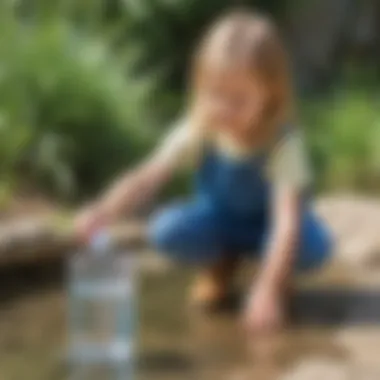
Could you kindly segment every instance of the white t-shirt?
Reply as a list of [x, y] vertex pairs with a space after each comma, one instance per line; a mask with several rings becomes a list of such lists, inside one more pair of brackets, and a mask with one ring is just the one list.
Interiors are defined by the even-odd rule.
[[[310, 183], [311, 175], [302, 135], [298, 129], [290, 132], [273, 147], [265, 169], [269, 179], [273, 184], [290, 186], [300, 190], [305, 187]], [[201, 132], [190, 127], [185, 119], [175, 125], [173, 129], [164, 138], [159, 146], [157, 154], [160, 158], [169, 162], [176, 168], [196, 164], [200, 157], [205, 136]], [[252, 150], [247, 151], [243, 149], [226, 136], [221, 135], [216, 139], [215, 143], [221, 154], [226, 155], [232, 159], [237, 160], [252, 154]]]

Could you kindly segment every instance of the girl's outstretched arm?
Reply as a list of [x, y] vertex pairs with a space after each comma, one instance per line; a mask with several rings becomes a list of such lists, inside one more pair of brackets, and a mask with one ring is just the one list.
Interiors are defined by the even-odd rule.
[[253, 288], [249, 296], [246, 315], [248, 328], [257, 331], [264, 331], [276, 329], [283, 325], [285, 317], [285, 304], [287, 300], [291, 278], [293, 271], [296, 247], [299, 235], [300, 225], [300, 198], [297, 192], [291, 189], [283, 189], [275, 194], [273, 203], [274, 217], [272, 232], [266, 250], [263, 264]]
[[189, 128], [183, 123], [172, 131], [159, 146], [154, 153], [135, 168], [122, 175], [99, 200], [79, 214], [77, 221], [77, 227], [81, 235], [87, 236], [95, 229], [102, 225], [111, 223], [114, 220], [126, 213], [132, 212], [137, 209], [145, 202], [149, 201], [163, 186], [171, 177], [176, 170], [186, 161], [193, 152], [196, 141], [192, 138], [192, 134]]
[[270, 288], [271, 291], [278, 292], [286, 291], [287, 285], [293, 272], [295, 253], [299, 236], [301, 211], [300, 208], [300, 196], [296, 190], [289, 188], [277, 189], [276, 193], [273, 198], [273, 218], [271, 235], [266, 249], [264, 262], [258, 280], [258, 285]]
[[284, 322], [285, 312], [284, 303], [287, 297], [295, 260], [295, 256], [300, 232], [302, 200], [302, 195], [310, 179], [310, 175], [306, 157], [304, 153], [302, 140], [299, 135], [293, 134], [284, 141], [277, 149], [272, 165], [273, 192], [272, 197], [271, 228], [268, 243], [265, 248], [263, 264], [250, 296], [246, 315], [249, 327], [255, 330], [266, 330], [278, 327]]
[[153, 155], [144, 161], [135, 168], [125, 173], [120, 179], [115, 182], [100, 200], [99, 205], [111, 219], [115, 219], [123, 213], [132, 212], [140, 207], [144, 201], [148, 201], [156, 194], [171, 177], [177, 167], [176, 162], [159, 152]]

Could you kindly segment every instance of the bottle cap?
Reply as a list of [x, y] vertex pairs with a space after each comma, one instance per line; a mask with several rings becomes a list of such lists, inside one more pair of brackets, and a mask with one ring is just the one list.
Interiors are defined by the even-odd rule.
[[106, 250], [109, 250], [111, 246], [111, 239], [112, 241], [110, 234], [104, 229], [102, 229], [93, 234], [91, 238], [89, 243], [91, 250], [95, 253], [104, 253], [108, 251]]

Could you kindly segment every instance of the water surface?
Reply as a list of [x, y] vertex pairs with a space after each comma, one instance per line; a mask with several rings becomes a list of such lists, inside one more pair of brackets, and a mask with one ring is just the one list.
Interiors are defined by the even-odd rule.
[[[351, 348], [337, 339], [337, 335], [344, 327], [295, 326], [279, 335], [271, 338], [260, 339], [249, 337], [241, 327], [237, 312], [206, 316], [195, 315], [186, 305], [187, 288], [191, 280], [191, 273], [183, 268], [171, 267], [169, 269], [147, 272], [142, 277], [140, 288], [140, 324], [138, 333], [139, 355], [138, 378], [144, 380], [204, 379], [211, 380], [286, 379], [286, 373], [290, 373], [301, 364], [315, 359], [320, 363], [328, 363], [336, 369], [340, 366], [346, 368], [359, 357], [359, 353], [353, 353]], [[66, 378], [66, 370], [62, 357], [66, 333], [65, 328], [66, 309], [62, 263], [57, 262], [37, 267], [2, 270], [0, 274], [0, 380], [62, 380]], [[372, 335], [380, 330], [375, 328], [369, 332], [359, 332], [360, 337]], [[380, 379], [380, 371], [374, 367], [377, 375]], [[362, 380], [358, 374], [354, 380]]]

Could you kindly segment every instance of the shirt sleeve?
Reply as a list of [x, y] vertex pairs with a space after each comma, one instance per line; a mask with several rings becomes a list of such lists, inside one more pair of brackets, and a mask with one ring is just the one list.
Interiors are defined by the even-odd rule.
[[269, 176], [273, 183], [281, 187], [285, 186], [301, 190], [308, 186], [311, 181], [311, 174], [310, 167], [307, 156], [303, 137], [300, 131], [293, 131], [282, 139], [274, 149], [269, 164]]
[[161, 160], [167, 163], [176, 169], [178, 168], [191, 166], [196, 160], [200, 143], [200, 139], [192, 129], [187, 120], [183, 119], [175, 124], [159, 144], [156, 153], [157, 160]]

